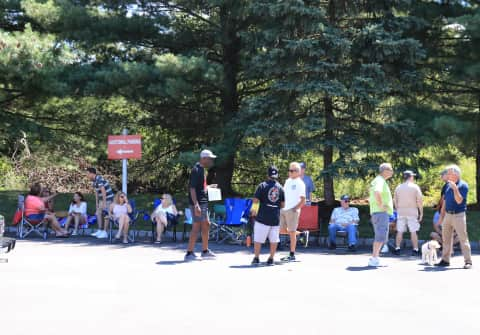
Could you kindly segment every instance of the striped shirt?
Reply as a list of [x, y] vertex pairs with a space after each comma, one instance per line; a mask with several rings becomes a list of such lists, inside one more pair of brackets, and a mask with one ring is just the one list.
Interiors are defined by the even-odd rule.
[[105, 188], [106, 196], [106, 201], [113, 201], [114, 195], [113, 191], [108, 181], [103, 178], [103, 177], [99, 175], [98, 174], [93, 182], [93, 186], [95, 190], [98, 195], [100, 200], [105, 200], [103, 199], [102, 199], [102, 195], [101, 188], [103, 187]]

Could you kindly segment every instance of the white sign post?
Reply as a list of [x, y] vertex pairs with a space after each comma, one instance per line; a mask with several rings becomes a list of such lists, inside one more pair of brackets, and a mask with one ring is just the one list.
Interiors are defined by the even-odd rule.
[[[123, 159], [122, 160], [122, 192], [126, 194], [127, 196], [127, 159], [125, 158]], [[125, 129], [123, 129], [122, 135], [128, 135], [128, 131], [125, 127]], [[126, 150], [120, 150], [123, 152], [118, 154], [120, 154], [127, 153], [122, 151], [128, 151]]]

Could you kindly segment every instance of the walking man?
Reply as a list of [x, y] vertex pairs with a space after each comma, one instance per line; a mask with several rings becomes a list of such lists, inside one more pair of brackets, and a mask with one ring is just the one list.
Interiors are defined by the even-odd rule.
[[210, 226], [208, 207], [208, 202], [207, 187], [216, 187], [216, 185], [207, 186], [205, 171], [213, 166], [214, 160], [217, 156], [213, 154], [210, 150], [203, 150], [200, 154], [200, 161], [192, 168], [189, 183], [189, 202], [193, 220], [193, 224], [189, 239], [187, 252], [184, 259], [187, 261], [198, 259], [194, 252], [195, 245], [197, 240], [198, 234], [201, 230], [202, 248], [201, 258], [216, 258], [215, 254], [210, 251], [208, 247], [209, 232]]
[[90, 235], [99, 238], [108, 238], [108, 221], [103, 218], [108, 215], [108, 211], [112, 203], [114, 198], [114, 194], [112, 189], [108, 181], [100, 175], [97, 175], [97, 171], [94, 167], [87, 168], [87, 176], [92, 182], [93, 187], [95, 191], [96, 215], [98, 227], [97, 231]]
[[254, 213], [256, 217], [254, 225], [254, 258], [251, 265], [258, 266], [260, 262], [259, 258], [262, 244], [265, 243], [268, 237], [270, 245], [270, 255], [267, 261], [267, 265], [274, 265], [274, 257], [279, 241], [279, 225], [280, 211], [284, 204], [285, 199], [284, 190], [277, 180], [279, 176], [277, 168], [273, 166], [268, 169], [268, 179], [257, 187], [253, 201], [254, 204], [259, 203], [258, 213]]
[[404, 183], [400, 184], [395, 190], [394, 195], [394, 204], [398, 214], [397, 223], [396, 247], [394, 253], [396, 255], [400, 255], [400, 248], [404, 233], [408, 230], [410, 232], [412, 245], [412, 256], [419, 256], [418, 238], [417, 233], [419, 231], [421, 222], [423, 218], [423, 197], [419, 186], [415, 182], [415, 173], [409, 170], [403, 172], [403, 177]]
[[288, 234], [290, 238], [290, 254], [282, 259], [282, 261], [294, 261], [295, 259], [296, 242], [297, 242], [296, 234], [298, 226], [301, 208], [305, 205], [306, 199], [305, 185], [300, 176], [301, 170], [300, 164], [296, 162], [291, 162], [289, 169], [289, 177], [285, 183], [284, 187], [285, 195], [285, 206], [280, 213], [280, 234]]
[[444, 199], [444, 204], [442, 207], [442, 236], [443, 240], [442, 259], [436, 266], [445, 267], [450, 265], [450, 260], [454, 236], [454, 232], [457, 233], [465, 263], [464, 268], [469, 270], [472, 266], [471, 248], [468, 237], [466, 221], [466, 211], [467, 207], [466, 202], [469, 189], [467, 183], [461, 180], [461, 169], [456, 165], [449, 165], [447, 169], [446, 177], [448, 185], [445, 190]]
[[305, 185], [306, 193], [306, 205], [310, 207], [312, 199], [312, 194], [315, 190], [315, 185], [311, 177], [310, 176], [305, 174], [306, 170], [306, 163], [302, 162], [300, 163], [301, 171], [301, 178], [303, 181]]
[[393, 216], [393, 201], [390, 189], [386, 181], [393, 176], [393, 169], [390, 163], [382, 163], [379, 168], [379, 175], [370, 183], [369, 198], [371, 219], [374, 230], [374, 239], [372, 256], [369, 260], [368, 266], [380, 267], [379, 255], [382, 245], [388, 241], [389, 225], [389, 219], [392, 214]]

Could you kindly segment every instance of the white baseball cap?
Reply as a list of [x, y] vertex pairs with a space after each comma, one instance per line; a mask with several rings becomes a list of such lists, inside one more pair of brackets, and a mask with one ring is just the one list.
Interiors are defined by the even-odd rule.
[[200, 158], [211, 158], [213, 159], [217, 157], [217, 156], [212, 153], [212, 151], [208, 150], [202, 150], [200, 154]]

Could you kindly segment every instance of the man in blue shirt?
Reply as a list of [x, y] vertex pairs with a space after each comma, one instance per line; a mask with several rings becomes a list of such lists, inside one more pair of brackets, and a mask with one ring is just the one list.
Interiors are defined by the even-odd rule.
[[305, 174], [306, 169], [306, 165], [305, 161], [300, 163], [301, 171], [301, 178], [303, 181], [305, 185], [306, 191], [306, 205], [311, 205], [311, 199], [312, 193], [316, 190], [315, 187], [314, 183], [311, 177]]
[[253, 201], [255, 204], [259, 203], [258, 213], [254, 213], [256, 217], [254, 228], [254, 258], [251, 264], [255, 266], [259, 264], [259, 257], [262, 245], [268, 237], [270, 244], [270, 256], [267, 261], [267, 265], [274, 265], [274, 257], [279, 240], [279, 233], [280, 209], [284, 207], [285, 197], [283, 188], [277, 181], [279, 175], [276, 167], [273, 166], [268, 169], [268, 179], [257, 187]]
[[468, 187], [467, 183], [460, 179], [461, 171], [457, 165], [452, 165], [447, 167], [447, 186], [445, 190], [441, 216], [443, 219], [442, 227], [443, 241], [442, 260], [435, 266], [445, 267], [450, 265], [451, 250], [453, 243], [454, 231], [457, 233], [465, 263], [464, 268], [469, 270], [472, 266], [471, 249], [467, 232], [466, 217], [467, 203]]

